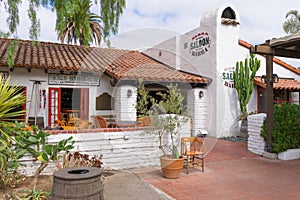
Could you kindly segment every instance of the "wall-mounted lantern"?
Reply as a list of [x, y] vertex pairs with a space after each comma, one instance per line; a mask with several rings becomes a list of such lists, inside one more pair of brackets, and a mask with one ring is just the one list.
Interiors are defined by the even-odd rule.
[[[279, 76], [277, 74], [273, 74], [271, 78], [270, 83], [278, 83], [279, 81]], [[261, 81], [263, 84], [267, 83], [267, 79], [266, 75], [262, 75], [264, 76], [261, 76]]]
[[115, 69], [116, 71], [117, 67], [113, 65], [111, 66], [112, 76], [110, 82], [111, 86], [114, 87], [117, 83], [117, 79], [113, 77], [114, 71]]
[[277, 74], [273, 74], [272, 77], [272, 82], [274, 83], [278, 83], [279, 82], [279, 78]]
[[127, 96], [128, 98], [132, 96], [133, 91], [130, 89], [128, 89], [127, 92]]
[[204, 92], [203, 91], [199, 91], [199, 96], [200, 100], [204, 95]]

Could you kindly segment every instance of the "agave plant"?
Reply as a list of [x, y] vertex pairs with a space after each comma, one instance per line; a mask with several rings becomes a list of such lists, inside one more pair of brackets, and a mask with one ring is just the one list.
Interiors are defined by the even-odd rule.
[[17, 109], [25, 103], [26, 103], [26, 98], [23, 94], [21, 90], [23, 88], [10, 84], [10, 79], [4, 80], [1, 76], [0, 79], [0, 134], [6, 136], [7, 138], [11, 138], [10, 135], [10, 130], [13, 131], [15, 127], [15, 125], [14, 121], [24, 115], [24, 110], [19, 110]]
[[13, 136], [12, 138], [11, 134], [16, 132], [17, 126], [13, 121], [19, 117], [24, 114], [24, 111], [20, 111], [16, 110], [26, 102], [26, 98], [21, 92], [21, 88], [9, 84], [9, 79], [5, 80], [0, 76], [0, 162], [0, 170], [1, 172], [0, 177], [0, 181], [1, 185], [7, 186], [8, 185], [12, 187], [18, 182], [17, 169], [20, 165], [17, 161], [25, 152], [25, 150], [15, 150], [12, 146]]

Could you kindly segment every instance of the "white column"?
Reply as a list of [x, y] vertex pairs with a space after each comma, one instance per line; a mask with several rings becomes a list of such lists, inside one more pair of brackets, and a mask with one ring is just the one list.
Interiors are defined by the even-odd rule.
[[207, 100], [208, 98], [207, 90], [202, 88], [195, 88], [193, 89], [188, 91], [187, 100], [189, 108], [189, 115], [192, 119], [192, 135], [197, 136], [195, 135], [202, 134], [207, 134], [208, 126]]
[[248, 150], [254, 153], [261, 155], [263, 155], [265, 148], [265, 143], [264, 138], [260, 136], [264, 120], [266, 118], [266, 114], [264, 113], [259, 113], [261, 114], [252, 115], [248, 116], [248, 135], [249, 135], [247, 144], [248, 146]]
[[136, 110], [135, 108], [137, 96], [137, 88], [129, 85], [124, 85], [117, 88], [115, 99], [115, 109], [116, 119], [122, 121], [136, 121]]

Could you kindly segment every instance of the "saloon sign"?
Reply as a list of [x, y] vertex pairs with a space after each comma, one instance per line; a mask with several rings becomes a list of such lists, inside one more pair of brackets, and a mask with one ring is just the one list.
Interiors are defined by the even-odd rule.
[[[190, 42], [188, 47], [189, 51], [192, 56], [200, 56], [206, 53], [210, 47], [210, 43], [211, 43], [209, 36], [207, 32], [202, 32], [197, 34], [192, 37], [192, 41]], [[185, 43], [186, 47], [187, 47], [187, 42], [186, 45]]]
[[233, 72], [235, 71], [235, 67], [225, 67], [224, 70], [221, 75], [221, 79], [223, 82], [225, 87], [234, 88], [235, 88], [234, 83]]

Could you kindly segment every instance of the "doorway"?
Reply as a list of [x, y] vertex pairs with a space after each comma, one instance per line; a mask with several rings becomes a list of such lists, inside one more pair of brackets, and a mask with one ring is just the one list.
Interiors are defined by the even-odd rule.
[[63, 119], [68, 122], [71, 118], [79, 118], [85, 120], [87, 120], [89, 115], [89, 89], [87, 88], [49, 88], [49, 103], [48, 122], [49, 126], [54, 127], [55, 125], [55, 120], [61, 120]]

